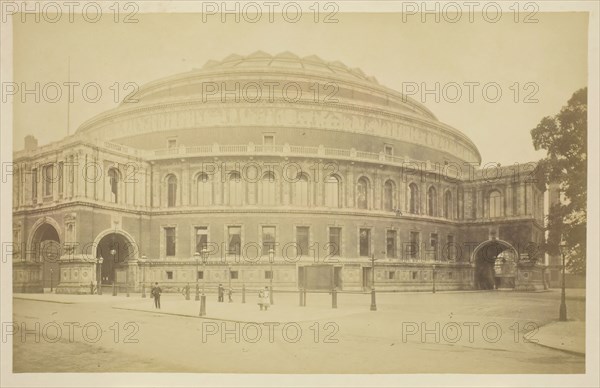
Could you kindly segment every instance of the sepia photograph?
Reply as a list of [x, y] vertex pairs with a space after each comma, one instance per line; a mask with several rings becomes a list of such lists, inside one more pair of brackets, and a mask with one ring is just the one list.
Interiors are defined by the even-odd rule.
[[598, 254], [598, 67], [600, 6], [597, 2], [483, 1], [110, 1], [1, 1], [0, 48], [2, 194], [0, 198], [2, 249], [0, 293], [2, 387], [254, 386], [599, 387]]

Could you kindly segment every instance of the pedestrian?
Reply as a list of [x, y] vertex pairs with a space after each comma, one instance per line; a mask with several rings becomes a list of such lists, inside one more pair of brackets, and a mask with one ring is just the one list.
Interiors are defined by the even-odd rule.
[[263, 306], [265, 311], [266, 311], [270, 305], [270, 292], [268, 286], [265, 286], [263, 291], [262, 289], [262, 308]]
[[155, 308], [161, 309], [160, 302], [160, 296], [162, 292], [162, 290], [159, 286], [157, 282], [155, 282], [155, 284], [152, 289], [151, 292], [151, 294], [154, 299], [155, 304]]
[[264, 291], [262, 288], [258, 293], [258, 304], [261, 311], [264, 309], [263, 301], [264, 299]]
[[228, 301], [229, 303], [233, 302], [232, 296], [233, 292], [233, 290], [231, 286], [228, 289]]
[[224, 289], [222, 285], [223, 284], [219, 284], [218, 289], [218, 302], [223, 302], [224, 300]]

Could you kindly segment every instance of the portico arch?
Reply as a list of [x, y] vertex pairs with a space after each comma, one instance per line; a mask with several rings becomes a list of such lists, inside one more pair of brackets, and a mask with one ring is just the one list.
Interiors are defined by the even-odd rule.
[[123, 230], [117, 229], [108, 229], [98, 234], [94, 242], [94, 246], [96, 250], [96, 258], [100, 264], [98, 276], [101, 283], [106, 284], [110, 284], [115, 280], [117, 268], [130, 261], [137, 260], [139, 254], [139, 250], [134, 239], [130, 234]]
[[518, 253], [514, 247], [506, 241], [495, 239], [482, 242], [475, 248], [471, 257], [471, 262], [474, 267], [474, 288], [481, 289], [515, 288], [516, 265], [518, 258]]
[[60, 256], [62, 255], [62, 247], [61, 243], [62, 239], [61, 229], [57, 221], [50, 217], [43, 217], [36, 221], [28, 238], [27, 253], [29, 261], [41, 264], [41, 278], [43, 287], [50, 288], [57, 285], [60, 278], [59, 263]]

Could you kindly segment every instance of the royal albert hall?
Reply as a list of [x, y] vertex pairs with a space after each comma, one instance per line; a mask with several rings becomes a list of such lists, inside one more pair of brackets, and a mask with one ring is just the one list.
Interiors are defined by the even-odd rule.
[[51, 144], [38, 145], [34, 137], [27, 136], [24, 149], [14, 153], [13, 228], [13, 289], [17, 292], [39, 292], [50, 287], [57, 293], [90, 293], [95, 284], [138, 293], [156, 281], [168, 292], [199, 284], [211, 293], [218, 285], [254, 289], [271, 285], [275, 291], [300, 289], [355, 291], [430, 290], [434, 282], [438, 290], [511, 288], [530, 290], [546, 287], [546, 271], [538, 247], [544, 238], [544, 187], [532, 180], [531, 166], [482, 166], [478, 148], [465, 134], [437, 120], [435, 115], [420, 103], [382, 85], [361, 70], [314, 56], [300, 57], [287, 52], [276, 55], [257, 52], [247, 56], [232, 55], [221, 61], [209, 61], [201, 68], [149, 82], [115, 108], [86, 121], [73, 134]]

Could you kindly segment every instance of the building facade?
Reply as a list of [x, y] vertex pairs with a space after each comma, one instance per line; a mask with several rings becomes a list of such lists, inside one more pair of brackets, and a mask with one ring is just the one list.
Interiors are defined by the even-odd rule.
[[172, 291], [197, 284], [211, 290], [221, 283], [237, 288], [256, 288], [272, 284], [274, 289], [314, 289], [369, 290], [427, 290], [435, 282], [437, 289], [514, 288], [527, 290], [545, 287], [543, 258], [538, 249], [544, 238], [544, 188], [533, 179], [533, 164], [508, 166], [482, 165], [477, 147], [463, 133], [441, 122], [423, 105], [377, 83], [375, 79], [337, 62], [326, 62], [315, 56], [300, 58], [288, 52], [274, 56], [259, 52], [244, 57], [233, 55], [219, 62], [210, 60], [204, 67], [146, 84], [117, 107], [82, 124], [76, 133], [50, 145], [38, 146], [32, 137], [26, 138], [25, 149], [14, 153], [13, 228], [13, 287], [16, 292], [37, 292], [52, 286], [64, 293], [90, 293], [90, 284], [112, 285], [137, 291], [155, 282]]

